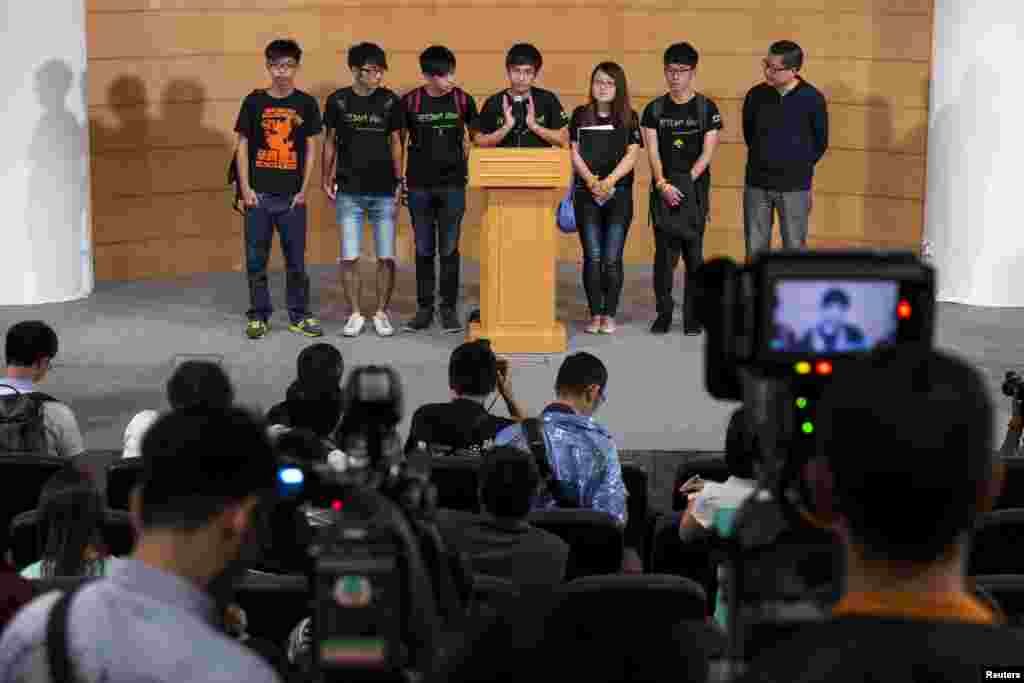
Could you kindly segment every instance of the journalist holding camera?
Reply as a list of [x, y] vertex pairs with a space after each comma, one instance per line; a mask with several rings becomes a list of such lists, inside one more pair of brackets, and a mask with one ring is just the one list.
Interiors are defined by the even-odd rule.
[[[452, 398], [450, 402], [426, 404], [417, 409], [413, 415], [405, 449], [406, 454], [422, 446], [435, 453], [467, 454], [477, 455], [494, 445], [495, 436], [505, 428], [523, 420], [527, 414], [513, 395], [507, 360], [497, 358], [486, 339], [461, 344], [451, 354], [449, 366], [449, 386]], [[491, 415], [487, 402], [495, 391], [502, 397], [511, 418]]]

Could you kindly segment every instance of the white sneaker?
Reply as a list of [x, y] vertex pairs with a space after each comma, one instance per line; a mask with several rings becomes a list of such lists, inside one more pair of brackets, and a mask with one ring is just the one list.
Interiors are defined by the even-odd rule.
[[386, 337], [392, 336], [394, 333], [394, 329], [386, 312], [380, 311], [373, 316], [373, 322], [376, 332], [379, 336]]
[[343, 329], [343, 335], [347, 337], [353, 337], [358, 336], [361, 332], [365, 323], [365, 317], [358, 313], [353, 313], [349, 318]]

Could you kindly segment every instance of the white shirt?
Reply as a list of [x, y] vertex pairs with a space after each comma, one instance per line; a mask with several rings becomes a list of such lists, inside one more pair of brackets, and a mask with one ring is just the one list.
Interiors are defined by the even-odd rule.
[[706, 529], [712, 527], [716, 513], [722, 509], [738, 509], [742, 503], [754, 490], [757, 484], [755, 480], [730, 476], [724, 483], [706, 482], [702, 490], [696, 494], [696, 502], [693, 507], [692, 516]]
[[141, 443], [144, 436], [148, 430], [156, 421], [159, 416], [158, 412], [154, 410], [143, 410], [135, 415], [126, 427], [124, 438], [123, 458], [132, 458], [141, 456]]

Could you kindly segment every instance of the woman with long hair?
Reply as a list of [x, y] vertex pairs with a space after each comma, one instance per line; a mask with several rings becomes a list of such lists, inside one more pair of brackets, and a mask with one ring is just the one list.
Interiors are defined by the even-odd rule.
[[20, 574], [26, 578], [44, 578], [56, 576], [101, 576], [106, 574], [109, 562], [103, 543], [102, 535], [105, 507], [101, 493], [92, 478], [71, 464], [52, 475], [41, 491], [37, 511], [37, 526], [43, 559], [24, 568]]
[[625, 242], [633, 216], [633, 170], [642, 140], [637, 113], [632, 109], [624, 70], [615, 62], [601, 62], [591, 74], [588, 104], [575, 108], [570, 121], [571, 156], [575, 175], [574, 208], [583, 251], [583, 281], [591, 316], [585, 332], [611, 334], [616, 330], [615, 318], [623, 285], [623, 254]]

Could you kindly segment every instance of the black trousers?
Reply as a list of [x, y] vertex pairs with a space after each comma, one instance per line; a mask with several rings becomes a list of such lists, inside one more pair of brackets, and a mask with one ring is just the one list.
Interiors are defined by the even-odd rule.
[[695, 315], [693, 274], [703, 261], [703, 236], [691, 238], [684, 238], [672, 235], [655, 228], [655, 251], [653, 275], [653, 284], [658, 314], [670, 314], [674, 311], [675, 302], [672, 295], [674, 272], [681, 256], [686, 270], [685, 274], [683, 307], [684, 323], [696, 323]]

